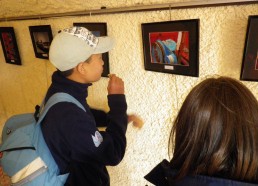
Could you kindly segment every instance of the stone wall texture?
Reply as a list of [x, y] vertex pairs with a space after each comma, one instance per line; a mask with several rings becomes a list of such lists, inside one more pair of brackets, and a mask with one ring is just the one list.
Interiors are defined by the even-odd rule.
[[[0, 21], [0, 27], [14, 27], [22, 63], [22, 67], [5, 63], [2, 46], [0, 48], [0, 127], [7, 118], [14, 114], [34, 111], [34, 105], [40, 104], [51, 81], [51, 75], [55, 68], [46, 60], [35, 57], [28, 26], [38, 25], [50, 25], [54, 36], [59, 29], [72, 26], [74, 22], [106, 22], [108, 35], [113, 36], [116, 40], [116, 46], [109, 54], [110, 72], [116, 74], [124, 79], [128, 106], [128, 114], [136, 112], [144, 121], [144, 128], [138, 129], [129, 124], [127, 134], [127, 147], [125, 156], [118, 166], [108, 168], [110, 174], [112, 186], [136, 186], [151, 185], [142, 177], [149, 172], [158, 162], [165, 158], [169, 159], [168, 152], [168, 140], [173, 121], [185, 97], [192, 87], [205, 78], [220, 75], [224, 75], [239, 79], [240, 75], [248, 20], [249, 15], [258, 15], [258, 4], [239, 5], [193, 8], [173, 9], [138, 12], [119, 13], [113, 14], [54, 18], [17, 21]], [[190, 19], [200, 19], [199, 77], [193, 77], [147, 71], [144, 68], [144, 57], [141, 24], [146, 23], [180, 20], [187, 20]], [[103, 6], [110, 8], [114, 8], [168, 3], [164, 0], [123, 0], [119, 1], [111, 0], [96, 1], [82, 0], [58, 0], [54, 1], [50, 0], [41, 1], [35, 0], [0, 0], [0, 18], [19, 16], [35, 15], [66, 12], [98, 9]], [[108, 79], [104, 77], [90, 87], [88, 101], [91, 106], [109, 111], [106, 96]], [[254, 95], [258, 98], [258, 82], [243, 81], [244, 84], [250, 88]], [[171, 2], [184, 2], [175, 0]]]

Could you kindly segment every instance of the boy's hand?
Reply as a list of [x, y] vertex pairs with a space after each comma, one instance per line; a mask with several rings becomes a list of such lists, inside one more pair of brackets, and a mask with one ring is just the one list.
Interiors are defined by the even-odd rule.
[[2, 167], [0, 167], [0, 186], [10, 186], [11, 184], [10, 176], [9, 178], [3, 171]]
[[108, 87], [107, 86], [108, 93], [109, 95], [114, 94], [124, 94], [124, 83], [122, 79], [118, 77], [114, 74], [110, 74], [109, 76], [109, 80]]
[[132, 122], [135, 127], [140, 128], [142, 127], [144, 123], [142, 119], [137, 115], [133, 114], [129, 115], [128, 116], [128, 123]]

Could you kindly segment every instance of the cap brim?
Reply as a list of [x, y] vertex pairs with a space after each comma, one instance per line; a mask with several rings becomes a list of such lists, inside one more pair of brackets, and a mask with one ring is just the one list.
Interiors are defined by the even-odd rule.
[[95, 54], [105, 53], [111, 50], [111, 48], [112, 50], [115, 44], [115, 40], [111, 37], [98, 37], [99, 41], [97, 46], [94, 51], [94, 55]]

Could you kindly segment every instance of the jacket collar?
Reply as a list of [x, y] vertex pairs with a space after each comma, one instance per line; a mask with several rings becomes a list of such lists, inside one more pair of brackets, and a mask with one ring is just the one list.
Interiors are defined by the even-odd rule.
[[83, 102], [84, 102], [88, 95], [88, 87], [92, 85], [91, 83], [87, 84], [79, 83], [66, 78], [67, 77], [62, 76], [59, 71], [57, 71], [53, 73], [52, 78], [52, 83], [51, 87], [53, 92], [52, 93], [52, 94], [58, 92], [64, 92], [69, 94], [76, 98], [78, 101]]
[[187, 176], [182, 179], [178, 181], [174, 181], [173, 179], [176, 174], [177, 171], [170, 168], [169, 162], [166, 160], [164, 160], [160, 163], [149, 172], [144, 178], [155, 185], [162, 186], [166, 186], [170, 185], [177, 186], [196, 185], [201, 186], [253, 186], [258, 185], [258, 184], [242, 182], [234, 180], [227, 179], [215, 177], [205, 176], [203, 175]]

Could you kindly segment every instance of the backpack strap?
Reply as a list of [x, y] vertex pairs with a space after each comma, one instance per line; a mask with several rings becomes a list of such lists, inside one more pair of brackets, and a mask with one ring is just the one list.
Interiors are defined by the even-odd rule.
[[36, 105], [35, 108], [34, 117], [37, 122], [39, 118], [40, 109], [40, 106], [38, 105]]
[[[39, 119], [35, 125], [35, 127], [32, 139], [33, 143], [33, 145], [35, 148], [39, 156], [42, 160], [50, 172], [51, 175], [60, 174], [59, 169], [47, 145], [44, 139], [41, 129], [41, 123], [50, 108], [54, 105], [60, 102], [68, 102], [73, 103], [86, 112], [85, 108], [83, 106], [80, 102], [70, 95], [66, 93], [56, 93], [51, 96], [43, 106], [39, 115]], [[68, 175], [67, 173], [62, 179], [66, 179]], [[55, 184], [50, 184], [53, 185]]]
[[43, 119], [47, 113], [50, 108], [54, 105], [60, 102], [70, 102], [75, 104], [80, 108], [86, 112], [86, 111], [83, 105], [76, 99], [72, 96], [66, 93], [60, 92], [58, 93], [56, 93], [51, 96], [46, 103], [47, 104], [42, 104], [41, 107], [39, 115], [39, 120], [38, 118], [37, 124], [39, 124]]

